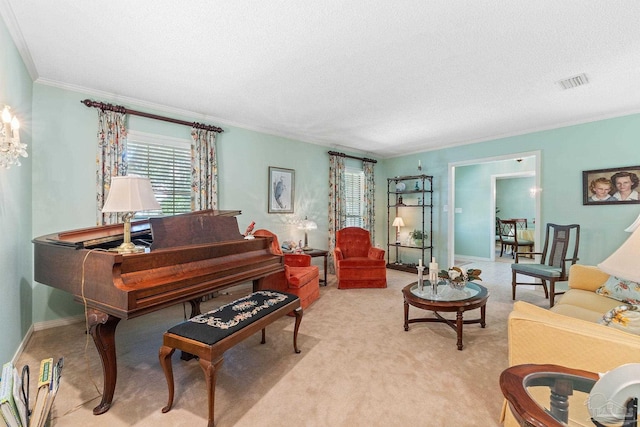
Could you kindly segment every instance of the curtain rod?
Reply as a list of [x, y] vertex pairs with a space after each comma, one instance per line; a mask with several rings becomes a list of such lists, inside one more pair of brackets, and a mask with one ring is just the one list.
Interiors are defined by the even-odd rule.
[[328, 154], [343, 157], [350, 158], [358, 160], [365, 162], [377, 163], [377, 160], [364, 157], [359, 157], [348, 155], [344, 153], [332, 151], [329, 151]]
[[113, 111], [121, 113], [139, 116], [167, 122], [190, 126], [197, 129], [201, 129], [221, 133], [225, 131], [218, 127], [195, 122], [190, 122], [182, 120], [170, 118], [153, 114], [128, 109], [122, 106], [99, 102], [86, 99], [81, 101], [85, 106], [90, 107], [98, 108], [102, 110]]

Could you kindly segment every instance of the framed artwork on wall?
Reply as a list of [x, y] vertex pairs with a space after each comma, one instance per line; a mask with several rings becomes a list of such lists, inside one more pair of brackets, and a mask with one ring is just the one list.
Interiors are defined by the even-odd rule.
[[268, 213], [294, 213], [295, 170], [291, 169], [287, 169], [275, 167], [269, 167], [269, 184]]
[[583, 171], [583, 205], [624, 204], [640, 204], [640, 199], [638, 189], [640, 182], [640, 166], [624, 167]]

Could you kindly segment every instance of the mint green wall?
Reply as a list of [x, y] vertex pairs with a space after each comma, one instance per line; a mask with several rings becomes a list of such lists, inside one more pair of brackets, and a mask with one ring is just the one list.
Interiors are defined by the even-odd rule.
[[[497, 177], [526, 173], [533, 173], [535, 169], [535, 163], [533, 157], [529, 157], [520, 162], [512, 159], [487, 162], [455, 167], [455, 209], [461, 211], [455, 213], [454, 242], [456, 256], [480, 259], [490, 259], [493, 248], [494, 237], [492, 232], [494, 227], [493, 213], [493, 181], [496, 180], [496, 188], [501, 180]], [[530, 198], [527, 202], [531, 212], [535, 212], [535, 200]], [[512, 216], [502, 211], [499, 216], [503, 218], [516, 217], [515, 213], [520, 211], [512, 211]], [[534, 178], [529, 178], [532, 183], [530, 187], [534, 185]], [[525, 196], [528, 197], [529, 191], [527, 186]], [[528, 216], [534, 217], [534, 213]]]
[[540, 150], [541, 154], [541, 217], [535, 219], [538, 225], [550, 222], [565, 224], [576, 223], [581, 225], [580, 264], [597, 264], [613, 252], [629, 235], [622, 230], [634, 221], [640, 212], [640, 205], [582, 206], [582, 171], [604, 168], [614, 168], [639, 164], [637, 143], [640, 132], [640, 114], [626, 116], [473, 144], [432, 151], [386, 160], [384, 163], [388, 176], [415, 174], [418, 158], [422, 163], [424, 173], [433, 175], [436, 191], [434, 198], [438, 211], [435, 217], [436, 254], [441, 259], [447, 259], [447, 213], [443, 212], [444, 205], [448, 205], [448, 164]]
[[530, 189], [535, 188], [535, 179], [532, 177], [522, 177], [518, 178], [496, 179], [496, 204], [501, 210], [498, 216], [504, 219], [513, 218], [523, 218], [527, 219], [527, 226], [533, 227], [533, 223], [535, 216], [535, 198], [531, 196]]
[[[11, 360], [16, 350], [32, 323], [31, 311], [32, 303], [32, 254], [30, 245], [31, 233], [31, 180], [32, 162], [30, 157], [21, 160], [22, 166], [0, 169], [0, 320], [2, 327], [2, 344], [0, 344], [0, 364]], [[21, 126], [20, 133], [21, 141], [28, 144], [27, 150], [31, 153], [32, 145], [32, 119], [31, 115], [32, 81], [26, 69], [2, 19], [0, 19], [0, 110], [6, 105], [10, 106], [19, 119]]]

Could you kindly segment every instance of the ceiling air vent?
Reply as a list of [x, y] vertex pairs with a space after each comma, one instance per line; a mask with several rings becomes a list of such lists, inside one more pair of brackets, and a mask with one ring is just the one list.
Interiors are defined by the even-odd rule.
[[586, 75], [583, 72], [582, 74], [565, 79], [561, 80], [557, 82], [563, 89], [570, 89], [574, 88], [588, 84], [588, 80]]

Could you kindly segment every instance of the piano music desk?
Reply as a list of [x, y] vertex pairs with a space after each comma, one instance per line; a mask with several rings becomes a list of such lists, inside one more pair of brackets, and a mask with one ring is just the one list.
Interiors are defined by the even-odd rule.
[[214, 427], [214, 412], [215, 390], [217, 373], [223, 361], [224, 352], [261, 329], [262, 333], [261, 345], [265, 343], [265, 328], [269, 324], [292, 311], [295, 315], [293, 342], [295, 353], [300, 353], [297, 344], [297, 336], [302, 317], [302, 311], [299, 298], [295, 295], [265, 290], [256, 292], [211, 311], [181, 323], [168, 330], [163, 337], [163, 344], [159, 351], [159, 359], [167, 381], [169, 393], [168, 404], [161, 410], [164, 414], [171, 409], [174, 396], [174, 385], [171, 358], [176, 348], [199, 357], [199, 363], [205, 375], [208, 398], [208, 427]]

